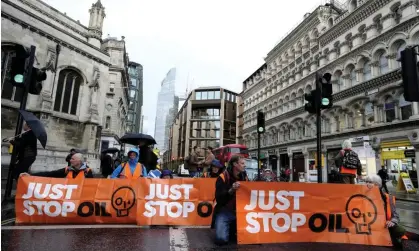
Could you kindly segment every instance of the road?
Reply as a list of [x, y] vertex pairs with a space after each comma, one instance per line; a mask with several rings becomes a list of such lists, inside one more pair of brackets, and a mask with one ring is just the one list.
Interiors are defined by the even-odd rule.
[[213, 234], [211, 230], [207, 228], [142, 228], [135, 226], [130, 227], [118, 225], [107, 226], [103, 225], [80, 225], [76, 226], [18, 226], [2, 227], [1, 236], [1, 249], [12, 251], [17, 250], [21, 251], [32, 250], [95, 250], [99, 247], [105, 250], [131, 251], [134, 250], [153, 250], [158, 251], [162, 250], [179, 251], [200, 250], [204, 251], [209, 250], [239, 250], [243, 251], [260, 250], [275, 250], [279, 251], [286, 250], [309, 250], [313, 251], [334, 250], [356, 251], [361, 250], [379, 251], [392, 250], [391, 248], [371, 246], [315, 243], [287, 244], [265, 245], [230, 245], [220, 248], [213, 244], [212, 239]]
[[419, 202], [408, 202], [404, 201], [396, 200], [396, 204], [397, 210], [399, 214], [401, 222], [401, 225], [405, 227], [407, 231], [419, 234]]

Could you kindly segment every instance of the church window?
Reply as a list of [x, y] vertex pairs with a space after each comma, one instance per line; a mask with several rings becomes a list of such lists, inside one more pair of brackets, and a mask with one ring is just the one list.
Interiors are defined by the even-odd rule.
[[79, 95], [80, 87], [83, 82], [81, 75], [75, 71], [71, 69], [65, 69], [60, 72], [57, 85], [55, 99], [54, 107], [54, 111], [76, 115]]
[[23, 92], [23, 88], [17, 88], [12, 85], [11, 71], [11, 66], [12, 58], [15, 57], [15, 51], [13, 46], [2, 46], [1, 49], [1, 91], [1, 98], [19, 102], [22, 100]]

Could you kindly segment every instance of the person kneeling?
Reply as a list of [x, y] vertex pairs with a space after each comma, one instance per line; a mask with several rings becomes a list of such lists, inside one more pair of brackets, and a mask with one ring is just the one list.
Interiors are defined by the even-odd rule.
[[385, 210], [386, 216], [386, 222], [385, 226], [388, 228], [392, 242], [394, 247], [401, 247], [402, 241], [408, 239], [405, 233], [405, 229], [399, 225], [400, 221], [399, 215], [396, 210], [395, 197], [389, 194], [384, 192], [382, 188], [382, 181], [379, 175], [371, 175], [366, 178], [367, 185], [371, 188], [371, 185], [378, 186], [383, 200], [383, 205]]
[[215, 198], [217, 203], [214, 209], [213, 219], [211, 228], [215, 228], [215, 244], [220, 245], [226, 244], [231, 240], [236, 240], [236, 192], [240, 187], [240, 181], [248, 181], [245, 171], [245, 159], [236, 155], [231, 157], [227, 170], [220, 174], [216, 181], [216, 185]]

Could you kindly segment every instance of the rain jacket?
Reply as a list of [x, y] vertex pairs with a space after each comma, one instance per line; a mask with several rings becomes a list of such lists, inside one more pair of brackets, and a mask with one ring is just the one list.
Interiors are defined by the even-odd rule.
[[[137, 165], [140, 155], [139, 150], [136, 148], [131, 148], [129, 152], [128, 153], [128, 157], [131, 152], [135, 152], [137, 156], [136, 157], [135, 159], [131, 159], [129, 158], [127, 163], [124, 168], [125, 168], [129, 167], [132, 174], [134, 174], [135, 169]], [[121, 163], [113, 172], [111, 176], [111, 178], [118, 178], [121, 173], [123, 170], [122, 164], [123, 166], [124, 164], [125, 163]], [[147, 172], [145, 167], [142, 163], [142, 174], [143, 176], [148, 173]]]

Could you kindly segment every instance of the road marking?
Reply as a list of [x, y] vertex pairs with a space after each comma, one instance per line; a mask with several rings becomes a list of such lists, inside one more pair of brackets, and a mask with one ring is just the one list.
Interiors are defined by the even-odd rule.
[[149, 227], [133, 225], [105, 225], [99, 224], [101, 225], [45, 225], [25, 226], [2, 226], [1, 229], [4, 230], [27, 230], [44, 229], [42, 230], [51, 229], [77, 229], [98, 228], [149, 228]]
[[15, 222], [15, 218], [11, 218], [6, 220], [5, 220], [1, 222], [1, 225], [7, 224]]
[[169, 231], [170, 241], [170, 251], [187, 251], [189, 246], [188, 240], [185, 228], [178, 228], [170, 227]]
[[[1, 229], [4, 230], [33, 230], [40, 229], [44, 230], [53, 229], [76, 229], [97, 228], [143, 228], [148, 229], [151, 227], [149, 226], [125, 225], [115, 224], [113, 225], [99, 224], [95, 224], [97, 225], [32, 225], [10, 226], [2, 226]], [[181, 229], [181, 231], [183, 231], [187, 228], [209, 228], [209, 226], [189, 226], [185, 227], [170, 227], [170, 229], [176, 230]], [[13, 221], [15, 220], [14, 218]]]

